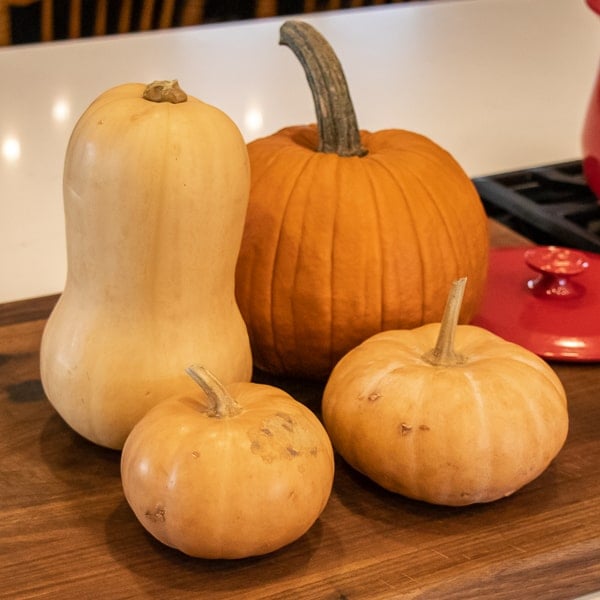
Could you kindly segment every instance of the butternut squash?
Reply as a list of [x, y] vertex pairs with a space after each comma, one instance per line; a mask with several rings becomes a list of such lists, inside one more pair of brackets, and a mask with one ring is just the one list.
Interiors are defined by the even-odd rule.
[[91, 104], [75, 126], [67, 150], [64, 168], [64, 202], [67, 250], [67, 277], [64, 291], [47, 324], [41, 344], [41, 379], [47, 397], [66, 422], [81, 435], [100, 445], [120, 449], [134, 424], [159, 400], [194, 390], [182, 367], [195, 361], [207, 366], [224, 384], [251, 379], [252, 361], [247, 331], [234, 297], [234, 276], [249, 195], [249, 164], [245, 144], [235, 124], [222, 111], [185, 94], [175, 82], [155, 82], [151, 85], [125, 84], [106, 91]]

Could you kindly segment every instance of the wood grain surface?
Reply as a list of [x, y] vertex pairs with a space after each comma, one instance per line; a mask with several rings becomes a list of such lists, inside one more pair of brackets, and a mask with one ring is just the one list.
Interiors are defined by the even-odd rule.
[[[56, 296], [0, 305], [0, 598], [60, 598], [99, 599], [154, 598], [376, 600], [407, 598], [444, 600], [485, 599], [570, 599], [600, 589], [600, 367], [594, 364], [552, 364], [567, 389], [571, 427], [565, 447], [542, 476], [509, 498], [490, 504], [457, 509], [432, 506], [388, 493], [337, 460], [334, 488], [329, 504], [313, 528], [298, 541], [268, 556], [236, 561], [205, 561], [188, 557], [153, 540], [138, 523], [123, 497], [119, 472], [119, 453], [95, 446], [78, 436], [62, 421], [45, 398], [39, 379], [39, 342], [45, 322]], [[275, 381], [263, 378], [283, 387], [318, 413], [322, 386], [299, 381]], [[492, 239], [497, 246], [523, 242], [504, 230], [493, 225]]]

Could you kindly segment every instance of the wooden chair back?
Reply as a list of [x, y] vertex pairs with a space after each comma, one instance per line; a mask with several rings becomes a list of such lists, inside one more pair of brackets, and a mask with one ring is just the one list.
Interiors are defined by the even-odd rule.
[[[134, 21], [132, 17], [134, 0], [123, 0], [117, 3], [118, 9], [118, 21], [117, 32], [122, 33], [177, 26], [193, 25], [201, 22], [205, 0], [186, 0], [178, 19], [175, 24], [175, 0], [142, 0], [139, 19]], [[54, 12], [54, 0], [0, 0], [0, 45], [7, 45], [12, 43], [11, 9], [36, 4], [40, 6], [40, 41], [50, 41], [55, 39]], [[67, 38], [79, 38], [82, 34], [82, 3], [87, 0], [69, 0], [69, 14], [67, 34]], [[109, 0], [95, 0], [95, 7], [93, 27], [93, 35], [107, 35]], [[154, 14], [158, 10], [158, 20]]]
[[[109, 2], [109, 0], [62, 0], [68, 3], [68, 20], [66, 36], [70, 38], [82, 37], [82, 17], [84, 4], [91, 4], [95, 5], [92, 35], [100, 36], [108, 34], [109, 8], [118, 10], [116, 31], [114, 31], [114, 14], [110, 18], [112, 32], [121, 33], [199, 24], [204, 20], [205, 0], [139, 0], [135, 3], [140, 9], [133, 18], [134, 0], [122, 0], [118, 2]], [[13, 43], [13, 34], [11, 24], [11, 9], [38, 4], [40, 12], [40, 41], [50, 41], [55, 39], [55, 3], [60, 0], [0, 0], [0, 46]], [[405, 1], [411, 0], [304, 0], [301, 4], [300, 12], [305, 13]], [[255, 0], [252, 16], [257, 18], [283, 15], [279, 0]], [[227, 6], [223, 5], [219, 21], [234, 18], [227, 14]]]

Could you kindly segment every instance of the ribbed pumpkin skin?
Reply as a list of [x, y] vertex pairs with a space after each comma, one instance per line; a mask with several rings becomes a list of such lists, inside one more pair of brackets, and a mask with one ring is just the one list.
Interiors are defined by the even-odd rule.
[[435, 345], [440, 324], [429, 324], [411, 331], [391, 331], [377, 334], [344, 356], [332, 371], [324, 392], [322, 405], [323, 419], [334, 447], [349, 464], [388, 490], [431, 503], [456, 506], [492, 501], [511, 494], [541, 474], [563, 446], [568, 431], [568, 418], [565, 392], [556, 374], [543, 360], [522, 347], [505, 341], [484, 329], [467, 325], [456, 327], [455, 350], [467, 358], [465, 363], [451, 366], [432, 366], [421, 357]]
[[462, 322], [471, 319], [482, 295], [487, 269], [488, 243], [487, 220], [477, 192], [466, 174], [449, 153], [423, 136], [403, 130], [385, 130], [374, 133], [361, 131], [361, 139], [369, 154], [363, 157], [341, 157], [335, 154], [316, 152], [318, 134], [315, 126], [289, 127], [271, 136], [251, 142], [248, 146], [251, 168], [251, 190], [246, 223], [236, 274], [236, 297], [250, 334], [255, 365], [267, 372], [314, 378], [325, 378], [342, 355], [369, 336], [386, 329], [409, 328], [441, 319], [448, 287], [453, 280], [467, 275], [470, 284], [463, 303]]
[[183, 370], [192, 362], [202, 363], [226, 383], [251, 379], [252, 361], [247, 331], [235, 301], [235, 267], [244, 224], [250, 179], [246, 144], [233, 122], [221, 111], [190, 96], [181, 104], [143, 100], [144, 84], [126, 84], [112, 88], [96, 99], [81, 117], [72, 134], [65, 159], [64, 190], [68, 272], [65, 289], [46, 326], [41, 345], [41, 379], [49, 400], [70, 426], [93, 443], [120, 449], [132, 427], [150, 407], [167, 397], [195, 388]]

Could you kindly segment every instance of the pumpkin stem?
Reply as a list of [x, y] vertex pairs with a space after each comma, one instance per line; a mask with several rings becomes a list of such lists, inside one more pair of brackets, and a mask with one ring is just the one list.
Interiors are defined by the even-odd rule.
[[464, 277], [454, 281], [450, 290], [435, 347], [423, 355], [423, 359], [433, 365], [440, 366], [450, 366], [460, 364], [466, 362], [466, 357], [454, 351], [454, 339], [466, 284], [468, 278]]
[[241, 407], [229, 393], [213, 373], [204, 367], [197, 365], [193, 365], [185, 369], [186, 373], [200, 386], [206, 395], [210, 404], [208, 412], [209, 416], [217, 418], [231, 417], [237, 414], [241, 411]]
[[319, 152], [334, 153], [346, 157], [367, 155], [367, 150], [362, 146], [356, 117], [345, 76], [338, 58], [327, 40], [309, 24], [301, 21], [291, 20], [283, 23], [280, 29], [280, 44], [288, 46], [292, 50], [303, 66], [314, 99], [319, 135]]
[[147, 85], [143, 93], [143, 98], [153, 102], [169, 102], [175, 104], [187, 101], [187, 94], [181, 89], [177, 80], [162, 80], [158, 81], [155, 81]]

